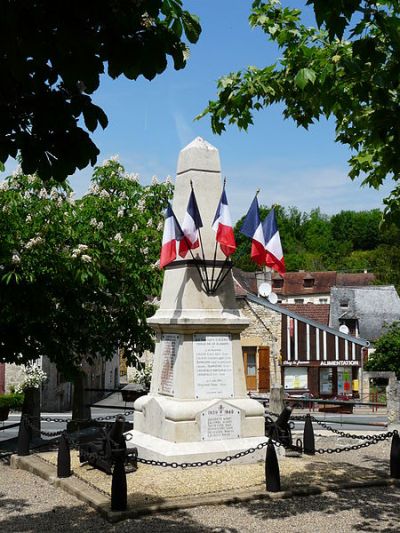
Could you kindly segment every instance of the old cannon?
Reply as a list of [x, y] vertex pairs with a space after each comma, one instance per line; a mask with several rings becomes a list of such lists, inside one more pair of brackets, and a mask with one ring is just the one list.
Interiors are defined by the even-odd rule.
[[125, 423], [125, 417], [118, 414], [111, 428], [108, 432], [102, 427], [102, 434], [91, 441], [80, 445], [79, 448], [79, 458], [81, 463], [86, 462], [92, 466], [101, 470], [110, 475], [112, 472], [112, 468], [115, 458], [123, 455], [125, 464], [131, 472], [137, 470], [137, 448], [131, 448], [128, 452], [124, 435], [123, 434]]
[[294, 424], [289, 420], [292, 413], [292, 408], [288, 407], [284, 407], [284, 408], [275, 421], [267, 415], [265, 418], [265, 435], [274, 441], [280, 443], [286, 448], [297, 452], [301, 452], [302, 446], [300, 439], [297, 440], [296, 444], [293, 444], [292, 431]]

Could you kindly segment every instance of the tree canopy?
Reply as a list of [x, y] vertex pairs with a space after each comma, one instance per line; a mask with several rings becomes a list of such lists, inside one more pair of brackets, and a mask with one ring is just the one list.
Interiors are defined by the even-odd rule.
[[24, 363], [46, 355], [68, 379], [74, 379], [83, 359], [90, 364], [96, 356], [112, 358], [118, 345], [123, 348], [128, 361], [135, 362], [135, 355], [153, 347], [153, 337], [145, 318], [154, 313], [153, 298], [160, 293], [162, 275], [157, 265], [163, 222], [163, 211], [172, 191], [172, 185], [168, 182], [142, 186], [135, 174], [127, 174], [119, 161], [111, 160], [95, 169], [90, 190], [83, 198], [75, 201], [70, 186], [49, 180], [45, 185], [37, 176], [17, 173], [0, 184], [0, 361]]
[[[286, 267], [288, 271], [306, 270], [311, 271], [337, 270], [350, 271], [361, 271], [366, 269], [375, 273], [378, 283], [393, 284], [400, 290], [400, 270], [398, 266], [400, 257], [399, 230], [394, 224], [380, 228], [382, 213], [379, 209], [358, 212], [345, 210], [331, 216], [324, 214], [318, 209], [314, 209], [309, 212], [302, 212], [296, 207], [285, 208], [275, 205], [275, 210], [284, 253]], [[244, 270], [251, 271], [257, 268], [255, 263], [250, 260], [250, 240], [240, 233], [242, 218], [235, 226], [235, 235], [238, 245], [237, 251], [232, 257], [235, 266]], [[261, 205], [260, 212], [262, 219], [268, 214], [270, 208]]]
[[[400, 109], [399, 92], [400, 66], [400, 6], [397, 1], [385, 0], [374, 2], [367, 0], [308, 0], [314, 11], [316, 23], [315, 28], [302, 24], [302, 10], [283, 6], [279, 0], [254, 0], [249, 24], [263, 30], [269, 40], [275, 42], [282, 52], [282, 56], [275, 64], [261, 67], [249, 67], [245, 70], [228, 74], [218, 81], [218, 99], [210, 102], [200, 117], [210, 113], [213, 131], [220, 134], [229, 122], [245, 130], [252, 124], [254, 112], [277, 103], [283, 103], [283, 117], [291, 118], [300, 126], [307, 128], [322, 117], [334, 117], [336, 128], [336, 141], [348, 146], [351, 151], [349, 176], [352, 180], [360, 176], [365, 184], [377, 189], [388, 176], [398, 182], [400, 178], [400, 125], [398, 119]], [[385, 218], [400, 224], [400, 185], [397, 185], [386, 200]]]
[[182, 8], [182, 0], [98, 0], [94, 2], [73, 1], [66, 3], [49, 0], [33, 0], [26, 2], [8, 0], [3, 2], [0, 24], [0, 66], [1, 70], [0, 93], [0, 168], [10, 155], [15, 158], [20, 153], [23, 172], [27, 174], [37, 173], [43, 180], [55, 179], [59, 181], [90, 164], [95, 165], [99, 151], [87, 132], [94, 132], [99, 125], [105, 129], [108, 121], [105, 112], [93, 102], [91, 96], [99, 86], [104, 71], [113, 79], [123, 75], [132, 80], [142, 76], [150, 80], [167, 69], [167, 58], [171, 57], [175, 70], [185, 67], [188, 51], [185, 40], [195, 44], [201, 32], [198, 18]]
[[364, 368], [369, 371], [392, 371], [396, 373], [397, 379], [400, 379], [400, 360], [399, 356], [400, 350], [400, 322], [395, 322], [388, 326], [386, 331], [374, 344], [375, 351], [369, 355], [369, 358]]

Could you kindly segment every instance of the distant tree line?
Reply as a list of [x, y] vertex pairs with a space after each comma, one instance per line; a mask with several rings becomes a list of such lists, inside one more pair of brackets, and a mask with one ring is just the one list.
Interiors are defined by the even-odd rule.
[[[381, 226], [382, 212], [378, 209], [363, 211], [343, 211], [331, 216], [321, 213], [320, 208], [314, 209], [309, 213], [302, 212], [296, 207], [284, 208], [280, 206], [275, 206], [287, 271], [307, 270], [312, 271], [336, 270], [341, 271], [361, 271], [366, 269], [375, 273], [380, 283], [393, 284], [400, 289], [400, 229], [393, 225]], [[239, 247], [233, 257], [234, 265], [246, 271], [256, 270], [256, 266], [250, 259], [250, 240], [239, 232], [243, 219], [240, 219], [235, 226], [235, 235]], [[265, 217], [271, 208], [260, 207], [260, 216]]]

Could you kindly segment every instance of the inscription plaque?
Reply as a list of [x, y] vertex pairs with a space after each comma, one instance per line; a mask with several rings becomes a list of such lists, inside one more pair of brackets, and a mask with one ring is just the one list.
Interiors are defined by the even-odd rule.
[[241, 421], [240, 411], [234, 407], [229, 405], [224, 402], [219, 402], [208, 408], [201, 413], [200, 418], [201, 440], [205, 441], [214, 440], [219, 440], [240, 438], [241, 430]]
[[232, 343], [230, 335], [206, 334], [194, 334], [193, 339], [194, 373], [195, 395], [196, 399], [228, 398], [234, 397], [233, 374]]
[[161, 375], [160, 380], [159, 393], [174, 396], [174, 369], [180, 337], [180, 335], [172, 334], [165, 334], [161, 336]]

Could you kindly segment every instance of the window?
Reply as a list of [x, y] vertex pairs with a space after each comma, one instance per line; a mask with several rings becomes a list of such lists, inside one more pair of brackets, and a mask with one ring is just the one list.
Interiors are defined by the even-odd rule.
[[302, 304], [304, 303], [304, 299], [302, 298], [295, 298], [294, 301], [295, 304]]
[[304, 288], [310, 288], [314, 287], [315, 283], [315, 279], [313, 278], [306, 278], [303, 280], [303, 284]]
[[249, 352], [248, 354], [247, 352], [247, 375], [250, 376], [256, 376], [256, 354], [254, 353]]
[[282, 288], [283, 286], [284, 280], [282, 279], [274, 279], [273, 278], [272, 283], [273, 288]]
[[340, 307], [344, 308], [348, 308], [348, 300], [340, 300]]
[[319, 298], [319, 303], [322, 304], [327, 304], [328, 302], [328, 298]]
[[333, 369], [332, 367], [329, 367], [325, 368], [320, 368], [320, 394], [323, 395], [331, 395], [333, 392]]
[[299, 389], [304, 390], [308, 389], [308, 369], [305, 367], [285, 367], [284, 372], [284, 389]]
[[358, 320], [356, 319], [344, 319], [340, 320], [340, 322], [341, 325], [345, 325], [348, 327], [349, 333], [350, 335], [354, 336], [358, 336]]

